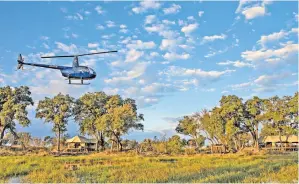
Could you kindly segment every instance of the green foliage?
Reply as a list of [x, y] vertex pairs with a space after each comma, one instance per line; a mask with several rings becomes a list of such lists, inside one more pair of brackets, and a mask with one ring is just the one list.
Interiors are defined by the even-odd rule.
[[15, 133], [16, 125], [16, 120], [21, 126], [25, 127], [29, 125], [30, 121], [27, 116], [28, 113], [26, 109], [28, 106], [33, 105], [33, 101], [31, 97], [31, 92], [30, 92], [28, 87], [24, 86], [18, 87], [13, 88], [9, 86], [5, 87], [0, 87], [0, 145], [2, 144], [2, 140], [4, 136], [6, 130], [8, 130], [16, 136], [17, 136], [16, 131]]
[[167, 143], [167, 147], [168, 149], [167, 148], [168, 153], [173, 154], [178, 154], [182, 152], [182, 149], [183, 145], [181, 140], [179, 136], [177, 135], [175, 135], [170, 138], [169, 139]]
[[213, 144], [223, 144], [227, 150], [237, 151], [249, 144], [250, 135], [253, 141], [252, 146], [258, 148], [259, 132], [259, 128], [262, 123], [263, 127], [261, 134], [262, 136], [273, 135], [294, 135], [298, 133], [298, 92], [293, 97], [289, 96], [285, 96], [281, 98], [277, 96], [267, 99], [261, 99], [255, 96], [244, 103], [242, 99], [234, 95], [223, 96], [220, 101], [220, 106], [214, 108], [210, 111], [205, 109], [201, 112], [198, 112], [191, 116], [186, 116], [181, 120], [180, 120], [176, 130], [179, 133], [190, 136], [197, 140], [196, 136], [200, 135], [199, 132], [203, 135]]
[[68, 95], [64, 95], [60, 93], [52, 98], [47, 97], [43, 100], [39, 101], [38, 106], [36, 110], [36, 118], [45, 119], [43, 120], [47, 123], [53, 123], [53, 129], [51, 130], [57, 134], [58, 140], [57, 148], [59, 152], [60, 150], [60, 138], [61, 134], [67, 130], [66, 127], [68, 120], [72, 115], [72, 112], [74, 99]]
[[121, 150], [122, 148], [121, 140], [121, 136], [127, 134], [130, 129], [143, 130], [143, 124], [139, 123], [143, 118], [143, 114], [137, 114], [137, 107], [133, 99], [122, 99], [119, 95], [115, 95], [109, 96], [102, 92], [98, 92], [94, 93], [88, 93], [84, 95], [77, 100], [76, 105], [74, 109], [74, 114], [76, 122], [78, 122], [80, 126], [81, 133], [91, 135], [95, 137], [104, 149], [105, 136], [109, 138], [113, 147], [113, 143], [116, 143], [118, 149]]
[[204, 138], [201, 134], [200, 136], [200, 131], [202, 128], [201, 124], [199, 122], [196, 118], [197, 117], [191, 116], [184, 116], [183, 119], [179, 120], [179, 124], [177, 126], [175, 130], [179, 133], [181, 134], [190, 136], [196, 142], [196, 146], [197, 148], [202, 146], [203, 145], [202, 142], [204, 142]]

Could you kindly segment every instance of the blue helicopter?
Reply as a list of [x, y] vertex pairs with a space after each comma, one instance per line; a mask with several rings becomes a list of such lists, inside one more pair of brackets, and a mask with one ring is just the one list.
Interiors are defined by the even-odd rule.
[[96, 73], [92, 68], [85, 66], [80, 66], [78, 57], [81, 56], [110, 53], [118, 51], [107, 51], [105, 52], [100, 52], [84, 54], [74, 55], [51, 56], [43, 56], [40, 58], [58, 58], [69, 57], [73, 57], [73, 67], [65, 66], [49, 65], [45, 64], [31, 63], [25, 63], [23, 58], [21, 54], [19, 54], [17, 62], [18, 62], [17, 70], [18, 69], [23, 69], [23, 65], [27, 65], [39, 67], [54, 69], [60, 70], [62, 75], [62, 76], [67, 78], [69, 82], [69, 84], [79, 84], [77, 83], [71, 83], [71, 80], [81, 80], [81, 85], [87, 85], [90, 83], [84, 84], [83, 81], [86, 80], [91, 80], [95, 78], [96, 78]]

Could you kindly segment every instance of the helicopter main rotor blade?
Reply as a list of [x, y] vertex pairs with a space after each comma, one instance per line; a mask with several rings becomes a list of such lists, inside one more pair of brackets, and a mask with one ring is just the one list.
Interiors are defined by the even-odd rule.
[[73, 55], [68, 55], [54, 56], [41, 56], [41, 58], [56, 58], [69, 57], [84, 56], [88, 55], [103, 54], [108, 53], [117, 52], [119, 51], [107, 51], [103, 52], [98, 52], [85, 54]]
[[119, 52], [117, 51], [107, 51], [103, 52], [98, 52], [94, 53], [82, 54], [76, 56], [84, 56], [89, 55], [102, 54], [108, 53]]
[[68, 57], [74, 57], [77, 55], [68, 55], [66, 56], [41, 56], [41, 58], [55, 58]]

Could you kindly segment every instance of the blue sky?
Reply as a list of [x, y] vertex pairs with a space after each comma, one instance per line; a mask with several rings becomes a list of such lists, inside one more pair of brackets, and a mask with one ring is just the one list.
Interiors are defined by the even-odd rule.
[[[0, 86], [10, 85], [15, 86], [26, 85], [30, 87], [35, 103], [47, 96], [53, 96], [60, 92], [70, 94], [76, 98], [86, 92], [103, 91], [109, 94], [120, 94], [124, 97], [134, 98], [137, 102], [139, 109], [139, 113], [143, 113], [145, 117], [145, 132], [131, 132], [128, 137], [140, 140], [146, 137], [151, 138], [155, 135], [173, 135], [177, 118], [205, 108], [211, 108], [217, 105], [222, 95], [236, 94], [245, 100], [255, 95], [266, 98], [275, 95], [293, 95], [298, 89], [298, 59], [298, 2], [257, 1], [253, 2], [242, 1], [224, 2], [158, 2], [148, 1], [146, 2], [0, 2], [0, 23], [1, 27], [0, 42]], [[118, 53], [94, 56], [80, 57], [80, 64], [89, 66], [95, 69], [98, 77], [88, 86], [78, 86], [68, 85], [59, 72], [40, 68], [27, 67], [22, 71], [15, 71], [17, 55], [22, 52], [26, 62], [50, 63], [64, 65], [71, 65], [72, 59], [40, 59], [41, 55], [55, 55], [84, 53], [117, 49]], [[21, 131], [30, 131], [33, 136], [40, 136], [51, 135], [51, 126], [35, 119], [34, 107], [29, 108], [29, 115], [32, 122], [31, 126], [27, 128], [17, 128]], [[71, 120], [68, 127], [68, 134], [73, 135], [78, 134], [78, 126]]]

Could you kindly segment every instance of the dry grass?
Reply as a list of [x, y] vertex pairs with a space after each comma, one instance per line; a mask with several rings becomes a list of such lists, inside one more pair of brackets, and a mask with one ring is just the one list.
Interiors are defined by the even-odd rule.
[[[71, 157], [33, 156], [8, 156], [0, 157], [0, 182], [5, 182], [10, 178], [16, 176], [22, 176], [22, 182], [56, 183], [61, 182], [65, 183], [80, 182], [108, 182], [112, 183], [125, 182], [135, 183], [170, 182], [222, 183], [237, 182], [280, 182], [297, 183], [298, 179], [298, 159], [296, 154], [286, 155], [241, 155], [237, 154], [231, 155], [207, 155], [175, 156], [143, 157], [132, 154], [115, 154], [111, 155], [103, 154], [92, 154], [94, 155]], [[65, 167], [67, 162], [77, 163], [79, 167], [77, 170], [69, 170]]]

